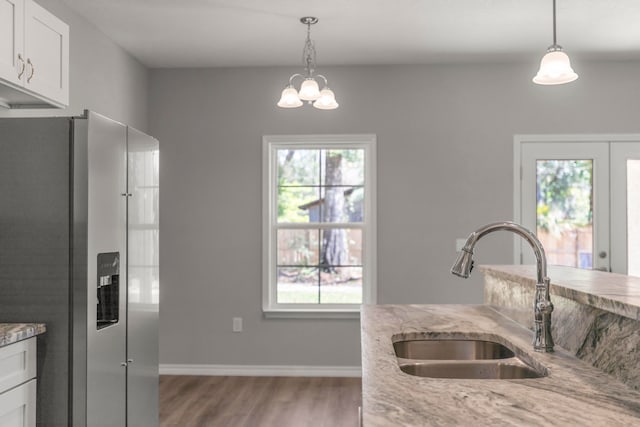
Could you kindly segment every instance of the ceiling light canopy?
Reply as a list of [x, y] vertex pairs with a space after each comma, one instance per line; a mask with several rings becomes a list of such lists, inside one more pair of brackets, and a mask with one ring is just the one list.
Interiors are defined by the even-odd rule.
[[553, 44], [547, 49], [547, 53], [542, 58], [539, 71], [533, 79], [533, 83], [544, 85], [554, 85], [568, 83], [575, 80], [579, 77], [574, 71], [571, 66], [569, 57], [563, 50], [561, 46], [556, 43], [556, 0], [553, 0]]
[[[318, 18], [314, 17], [302, 17], [299, 21], [307, 26], [307, 35], [303, 51], [303, 65], [306, 73], [302, 74], [297, 73], [292, 75], [289, 79], [289, 84], [282, 92], [281, 98], [277, 104], [280, 108], [296, 108], [302, 106], [304, 101], [312, 105], [316, 108], [325, 110], [336, 109], [340, 105], [336, 102], [334, 92], [329, 89], [326, 77], [319, 74], [314, 74], [316, 66], [316, 53], [314, 44], [310, 37], [310, 27], [318, 22]], [[299, 91], [293, 86], [293, 80], [299, 77], [302, 81]], [[324, 84], [321, 91], [318, 81]]]

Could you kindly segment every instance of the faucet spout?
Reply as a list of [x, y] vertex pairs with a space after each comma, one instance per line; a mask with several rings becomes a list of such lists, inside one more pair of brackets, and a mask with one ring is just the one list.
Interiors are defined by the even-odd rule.
[[551, 333], [551, 314], [553, 310], [553, 305], [550, 300], [549, 291], [550, 281], [547, 275], [547, 263], [544, 248], [535, 234], [526, 228], [514, 222], [504, 221], [486, 224], [470, 234], [451, 269], [451, 273], [463, 278], [469, 278], [473, 265], [473, 254], [474, 248], [479, 239], [492, 232], [502, 230], [510, 231], [524, 238], [533, 249], [537, 262], [537, 281], [534, 302], [534, 325], [535, 329], [534, 350], [544, 352], [552, 352], [554, 344]]

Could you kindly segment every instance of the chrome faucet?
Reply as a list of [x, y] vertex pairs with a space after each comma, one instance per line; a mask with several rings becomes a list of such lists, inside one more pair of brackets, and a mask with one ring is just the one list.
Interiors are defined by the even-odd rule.
[[504, 221], [488, 224], [471, 233], [467, 239], [454, 264], [451, 269], [451, 273], [463, 278], [468, 278], [473, 267], [473, 249], [478, 240], [485, 235], [498, 230], [507, 230], [519, 235], [525, 239], [533, 248], [537, 262], [537, 281], [534, 302], [534, 317], [535, 335], [533, 345], [535, 351], [546, 352], [552, 352], [554, 345], [551, 333], [551, 314], [553, 310], [553, 305], [550, 300], [549, 292], [550, 280], [547, 276], [547, 267], [546, 256], [542, 245], [534, 233], [517, 223]]

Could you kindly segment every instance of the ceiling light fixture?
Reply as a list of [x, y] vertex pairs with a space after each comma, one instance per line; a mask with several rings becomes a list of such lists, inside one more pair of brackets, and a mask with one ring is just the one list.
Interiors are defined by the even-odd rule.
[[540, 64], [540, 68], [537, 74], [533, 79], [533, 83], [544, 85], [554, 85], [568, 83], [576, 80], [578, 76], [571, 67], [569, 56], [563, 50], [561, 46], [556, 43], [556, 0], [553, 0], [553, 44], [547, 50], [547, 52], [542, 59]]
[[[319, 74], [314, 74], [316, 66], [316, 53], [314, 44], [310, 37], [310, 27], [318, 22], [318, 18], [314, 17], [301, 17], [300, 22], [307, 26], [307, 35], [303, 51], [303, 63], [305, 70], [305, 74], [293, 74], [289, 79], [289, 84], [282, 92], [281, 98], [277, 104], [281, 108], [296, 108], [302, 106], [304, 100], [311, 104], [316, 108], [326, 110], [336, 109], [340, 105], [336, 102], [334, 92], [328, 87], [326, 77]], [[293, 85], [293, 80], [298, 77], [303, 79], [299, 92]], [[323, 83], [323, 89], [319, 90], [318, 79], [321, 79]]]

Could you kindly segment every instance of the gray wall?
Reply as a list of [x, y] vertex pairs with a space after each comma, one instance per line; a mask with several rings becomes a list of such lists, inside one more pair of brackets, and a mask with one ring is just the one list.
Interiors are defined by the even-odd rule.
[[[261, 138], [263, 134], [374, 133], [378, 135], [378, 302], [383, 303], [481, 303], [481, 280], [478, 272], [467, 282], [448, 273], [455, 256], [455, 239], [490, 221], [512, 218], [512, 169], [513, 135], [531, 133], [569, 133], [640, 132], [640, 63], [573, 63], [581, 78], [575, 83], [557, 87], [541, 87], [531, 83], [538, 57], [527, 64], [327, 67], [320, 71], [328, 77], [341, 106], [335, 111], [318, 111], [309, 107], [292, 110], [279, 109], [274, 105], [293, 68], [254, 68], [150, 71], [149, 127], [162, 144], [161, 169], [161, 364], [197, 364], [359, 365], [359, 322], [355, 320], [266, 320], [261, 314]], [[512, 239], [505, 235], [491, 235], [477, 246], [477, 263], [512, 263]], [[245, 333], [232, 333], [232, 316], [244, 316]]]
[[7, 110], [0, 107], [0, 117], [62, 116], [79, 115], [87, 108], [116, 120], [146, 131], [147, 125], [148, 70], [143, 65], [118, 46], [95, 27], [59, 0], [38, 0], [39, 4], [68, 24], [70, 28], [70, 106], [64, 109], [20, 110]]

